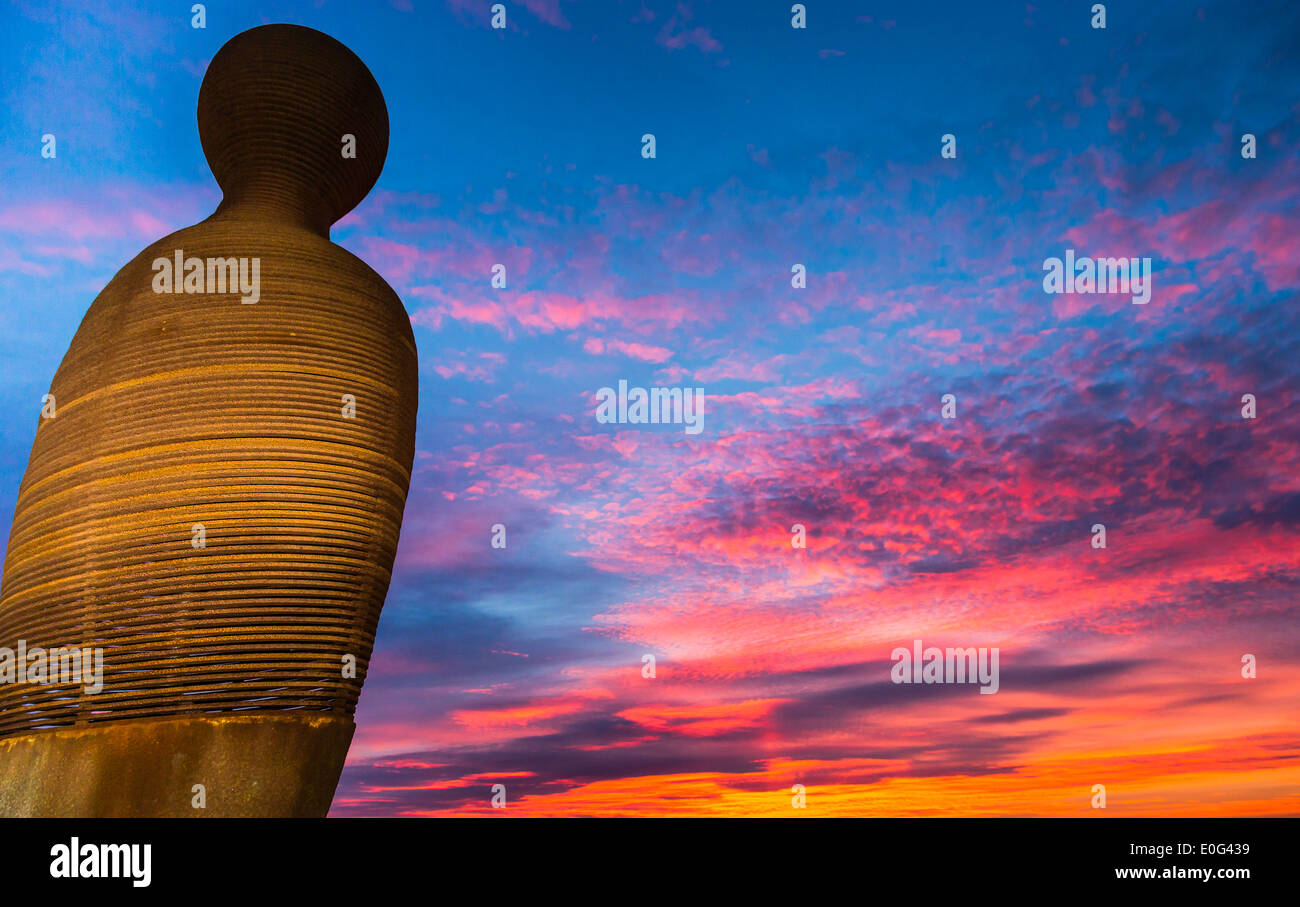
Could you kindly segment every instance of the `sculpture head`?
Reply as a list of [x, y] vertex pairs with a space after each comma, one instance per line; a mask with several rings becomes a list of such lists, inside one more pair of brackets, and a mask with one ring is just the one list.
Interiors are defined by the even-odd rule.
[[[224, 196], [219, 212], [237, 207], [241, 216], [290, 221], [327, 236], [329, 227], [358, 204], [378, 180], [387, 153], [389, 125], [387, 110], [380, 88], [363, 62], [342, 43], [316, 30], [288, 23], [255, 27], [232, 38], [213, 58], [201, 85], [197, 110], [200, 138], [205, 155]], [[344, 157], [344, 136], [354, 137], [355, 157]]]

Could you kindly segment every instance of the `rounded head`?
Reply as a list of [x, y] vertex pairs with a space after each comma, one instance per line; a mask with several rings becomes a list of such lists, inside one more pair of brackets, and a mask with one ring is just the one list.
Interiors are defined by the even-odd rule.
[[[389, 130], [387, 109], [378, 84], [362, 61], [340, 42], [316, 30], [297, 25], [275, 24], [248, 29], [229, 40], [212, 59], [200, 88], [197, 113], [200, 138], [208, 163], [224, 194], [223, 206], [276, 218], [291, 219], [323, 233], [362, 200], [380, 176], [386, 156]], [[344, 155], [351, 152], [344, 138], [352, 135], [356, 158]]]

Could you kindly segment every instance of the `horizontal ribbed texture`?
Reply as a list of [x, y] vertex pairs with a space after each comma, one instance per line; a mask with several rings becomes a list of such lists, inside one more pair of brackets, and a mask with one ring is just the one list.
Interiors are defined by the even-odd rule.
[[[417, 379], [415, 344], [402, 302], [368, 266], [327, 240], [328, 224], [360, 200], [378, 175], [387, 143], [387, 116], [373, 79], [343, 45], [310, 30], [278, 25], [241, 34], [219, 53], [204, 84], [200, 113], [204, 143], [227, 195], [216, 216], [155, 243], [122, 269], [91, 306], [51, 384], [57, 415], [41, 420], [17, 503], [0, 592], [0, 646], [103, 648], [103, 692], [86, 695], [81, 684], [0, 684], [0, 736], [99, 721], [205, 712], [315, 710], [350, 716], [355, 707], [390, 577], [413, 459]], [[178, 248], [189, 258], [260, 258], [260, 300], [242, 305], [239, 293], [154, 293], [154, 260], [173, 259]], [[356, 133], [364, 160], [340, 159], [338, 130]], [[298, 76], [267, 79], [267, 48], [275, 48], [271, 66]], [[356, 656], [357, 677], [343, 677], [343, 656]], [[355, 396], [355, 418], [344, 418], [344, 395]], [[193, 546], [195, 524], [204, 526], [206, 547]], [[297, 131], [298, 153], [285, 143]]]
[[[274, 25], [249, 30], [232, 38], [212, 60], [201, 87], [198, 105], [198, 125], [205, 155], [228, 204], [239, 204], [245, 213], [272, 212], [277, 219], [293, 221], [321, 233], [360, 202], [380, 176], [387, 151], [389, 125], [381, 90], [366, 67], [345, 46], [318, 31], [294, 25]], [[355, 138], [355, 158], [343, 158], [343, 136]]]

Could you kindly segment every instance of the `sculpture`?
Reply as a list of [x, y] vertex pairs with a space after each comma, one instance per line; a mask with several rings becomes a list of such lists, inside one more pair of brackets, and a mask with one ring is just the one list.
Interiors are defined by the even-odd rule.
[[352, 718], [390, 578], [413, 460], [417, 386], [416, 348], [407, 313], [393, 290], [363, 262], [329, 241], [329, 227], [362, 200], [378, 178], [388, 149], [388, 116], [380, 89], [363, 63], [335, 39], [302, 26], [268, 25], [237, 34], [213, 58], [198, 94], [199, 137], [224, 198], [212, 217], [151, 244], [116, 275], [92, 304], [54, 377], [17, 502], [0, 591], [0, 646], [49, 652], [57, 647], [102, 652], [102, 690], [46, 667], [44, 681], [0, 683], [0, 816], [319, 816], [328, 810], [354, 728]]

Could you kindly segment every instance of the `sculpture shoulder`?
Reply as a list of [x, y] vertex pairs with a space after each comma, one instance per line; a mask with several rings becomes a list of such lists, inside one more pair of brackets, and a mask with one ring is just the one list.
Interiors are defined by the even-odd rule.
[[[118, 321], [141, 316], [141, 310], [167, 309], [172, 297], [187, 297], [190, 304], [198, 304], [202, 296], [227, 297], [211, 300], [219, 305], [234, 302], [288, 304], [313, 297], [327, 297], [352, 304], [356, 319], [378, 319], [397, 336], [393, 338], [414, 349], [414, 339], [406, 309], [397, 293], [369, 264], [340, 245], [307, 230], [283, 228], [279, 225], [211, 218], [168, 235], [149, 245], [119, 270], [99, 294], [86, 315]], [[255, 291], [243, 292], [234, 286], [237, 275], [259, 284]]]
[[330, 242], [329, 244], [348, 260], [351, 266], [361, 273], [367, 275], [369, 281], [377, 290], [381, 294], [400, 310], [404, 317], [405, 335], [410, 338], [411, 345], [414, 350], [414, 337], [410, 325], [410, 318], [400, 297], [384, 278], [365, 261], [340, 245]]
[[88, 309], [65, 360], [92, 357], [100, 362], [90, 372], [108, 369], [105, 381], [134, 367], [130, 364], [157, 351], [166, 358], [170, 348], [202, 351], [208, 362], [239, 356], [241, 347], [290, 345], [318, 347], [323, 353], [358, 345], [386, 357], [412, 381], [417, 370], [417, 353], [409, 316], [398, 295], [378, 273], [359, 257], [319, 234], [273, 223], [214, 217], [164, 237], [145, 248], [111, 279]]

